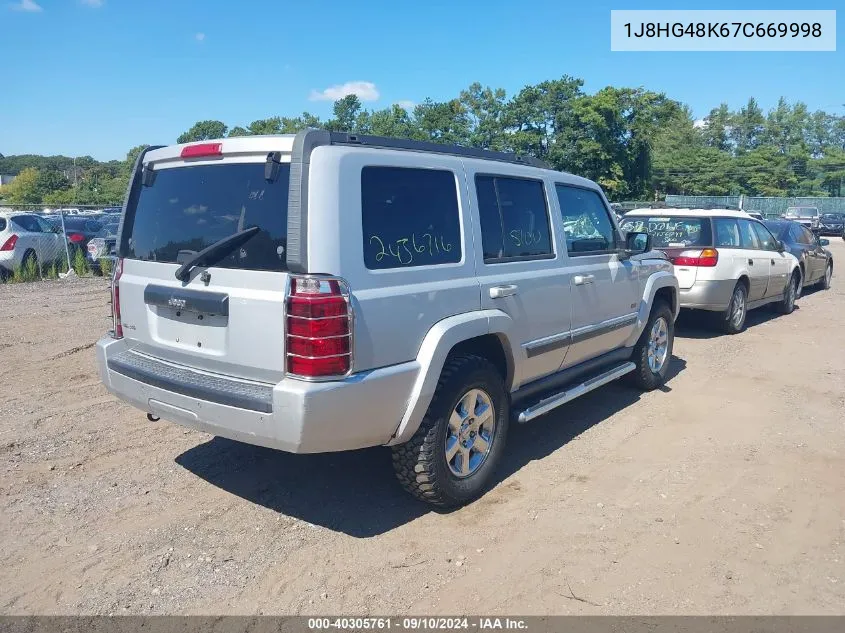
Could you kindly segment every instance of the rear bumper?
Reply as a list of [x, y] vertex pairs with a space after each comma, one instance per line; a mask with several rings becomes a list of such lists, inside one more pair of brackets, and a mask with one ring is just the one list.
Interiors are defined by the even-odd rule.
[[681, 308], [688, 308], [715, 311], [725, 311], [730, 303], [736, 280], [698, 280], [689, 289], [680, 289], [679, 294]]
[[0, 268], [1, 268], [8, 272], [12, 272], [21, 265], [21, 256], [14, 250], [10, 251], [0, 251]]
[[356, 449], [385, 444], [390, 440], [403, 416], [419, 369], [417, 361], [355, 374], [344, 380], [316, 383], [285, 379], [275, 385], [242, 381], [168, 364], [131, 351], [126, 341], [105, 337], [97, 343], [97, 360], [101, 379], [110, 392], [141, 410], [169, 421], [212, 434], [247, 443], [297, 453], [329, 452]]

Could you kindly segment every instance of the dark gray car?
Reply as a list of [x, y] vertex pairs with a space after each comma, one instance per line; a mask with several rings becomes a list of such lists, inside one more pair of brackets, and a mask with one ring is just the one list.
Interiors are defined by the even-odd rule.
[[805, 227], [797, 222], [785, 220], [774, 220], [763, 222], [771, 231], [799, 261], [803, 279], [803, 287], [814, 285], [826, 290], [830, 287], [833, 270], [833, 258], [831, 253], [823, 247], [829, 244], [828, 240], [822, 239]]

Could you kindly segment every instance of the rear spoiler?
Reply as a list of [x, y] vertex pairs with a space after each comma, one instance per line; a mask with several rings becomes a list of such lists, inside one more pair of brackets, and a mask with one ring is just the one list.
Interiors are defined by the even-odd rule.
[[116, 239], [116, 257], [124, 257], [125, 253], [125, 247], [123, 237], [123, 230], [126, 220], [128, 210], [132, 208], [133, 218], [129, 218], [134, 220], [134, 211], [140, 190], [144, 158], [148, 152], [165, 147], [162, 145], [149, 146], [142, 150], [137, 157], [130, 176], [126, 192], [121, 210], [121, 217], [118, 228]]

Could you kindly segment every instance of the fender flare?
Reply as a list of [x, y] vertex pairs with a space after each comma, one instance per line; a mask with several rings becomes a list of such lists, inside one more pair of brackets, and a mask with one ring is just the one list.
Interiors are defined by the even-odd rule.
[[646, 282], [638, 310], [636, 327], [626, 342], [625, 347], [632, 347], [636, 344], [648, 321], [657, 291], [663, 288], [672, 288], [674, 295], [673, 318], [677, 319], [680, 309], [679, 285], [674, 272], [664, 271], [658, 271], [651, 274]]
[[433, 397], [448, 355], [454, 346], [466, 340], [488, 334], [496, 334], [503, 338], [506, 356], [510, 355], [509, 363], [518, 365], [520, 361], [512, 357], [520, 348], [515, 349], [511, 342], [512, 338], [509, 334], [513, 328], [513, 322], [510, 316], [499, 310], [482, 310], [448, 317], [433, 325], [422, 341], [417, 357], [419, 371], [411, 392], [406, 410], [396, 430], [387, 445], [401, 444], [409, 440], [418, 429]]

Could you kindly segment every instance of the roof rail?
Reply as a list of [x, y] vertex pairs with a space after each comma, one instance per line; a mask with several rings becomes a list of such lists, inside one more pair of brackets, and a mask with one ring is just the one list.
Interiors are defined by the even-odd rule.
[[546, 169], [552, 169], [549, 165], [540, 159], [530, 156], [512, 153], [500, 152], [451, 144], [443, 144], [426, 141], [358, 134], [343, 132], [329, 132], [330, 144], [337, 145], [354, 145], [445, 154], [463, 157], [484, 159], [519, 164]]

